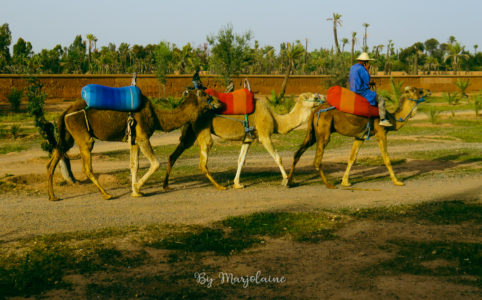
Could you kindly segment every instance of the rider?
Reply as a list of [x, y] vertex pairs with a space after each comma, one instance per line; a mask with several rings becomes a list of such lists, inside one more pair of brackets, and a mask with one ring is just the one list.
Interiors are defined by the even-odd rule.
[[386, 119], [385, 98], [370, 89], [370, 85], [371, 86], [375, 84], [370, 82], [370, 76], [369, 72], [370, 62], [372, 60], [366, 52], [363, 52], [357, 59], [357, 63], [351, 67], [349, 77], [349, 86], [350, 90], [362, 96], [367, 99], [370, 104], [374, 106], [378, 105], [380, 120], [379, 124], [382, 126], [387, 126], [389, 127], [393, 125]]

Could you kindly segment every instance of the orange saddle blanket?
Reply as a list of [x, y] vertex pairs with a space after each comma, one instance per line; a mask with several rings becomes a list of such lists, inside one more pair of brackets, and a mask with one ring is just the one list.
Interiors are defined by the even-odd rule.
[[224, 109], [221, 114], [229, 115], [250, 114], [254, 111], [254, 94], [246, 88], [240, 89], [230, 93], [220, 93], [212, 89], [206, 89], [205, 92], [210, 95], [218, 98], [224, 105]]
[[361, 116], [370, 117], [379, 116], [378, 107], [370, 105], [370, 103], [363, 96], [359, 95], [348, 89], [344, 88], [340, 86], [334, 86], [328, 89], [327, 98], [327, 102], [331, 105], [336, 107], [340, 111]]

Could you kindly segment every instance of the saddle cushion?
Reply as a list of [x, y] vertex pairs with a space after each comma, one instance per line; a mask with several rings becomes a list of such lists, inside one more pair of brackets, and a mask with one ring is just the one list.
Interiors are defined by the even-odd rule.
[[254, 110], [254, 94], [246, 88], [237, 90], [231, 93], [220, 93], [212, 89], [206, 89], [205, 92], [210, 95], [218, 98], [224, 105], [224, 109], [220, 114], [230, 115], [251, 114]]
[[81, 96], [90, 108], [123, 111], [136, 111], [140, 106], [142, 101], [141, 92], [139, 88], [135, 86], [129, 86], [117, 88], [110, 87], [94, 84], [90, 84], [82, 88], [81, 92]]
[[327, 102], [331, 105], [336, 107], [340, 111], [360, 116], [371, 117], [379, 116], [378, 106], [373, 106], [362, 96], [348, 89], [344, 88], [340, 86], [334, 86], [328, 89], [327, 98]]

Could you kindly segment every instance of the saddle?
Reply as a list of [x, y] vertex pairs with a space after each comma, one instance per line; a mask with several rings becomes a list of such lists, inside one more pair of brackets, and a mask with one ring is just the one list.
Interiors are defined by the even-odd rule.
[[205, 92], [209, 95], [216, 97], [223, 103], [224, 109], [220, 114], [227, 115], [245, 115], [250, 114], [254, 112], [254, 94], [247, 88], [243, 88], [230, 93], [221, 93], [216, 91], [212, 89], [206, 89]]
[[135, 85], [117, 88], [109, 87], [96, 84], [90, 84], [82, 88], [81, 95], [88, 106], [90, 108], [120, 111], [129, 112], [136, 111], [140, 106], [142, 102], [141, 90]]
[[366, 117], [374, 117], [379, 116], [379, 112], [378, 107], [371, 105], [363, 96], [359, 95], [348, 89], [344, 88], [340, 86], [334, 86], [328, 89], [327, 97], [326, 101], [337, 109], [343, 112]]

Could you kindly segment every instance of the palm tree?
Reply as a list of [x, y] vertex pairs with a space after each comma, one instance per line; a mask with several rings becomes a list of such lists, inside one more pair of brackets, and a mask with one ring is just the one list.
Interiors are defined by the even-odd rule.
[[92, 46], [95, 40], [96, 42], [97, 40], [97, 38], [92, 34], [87, 34], [86, 37], [88, 41], [88, 54], [89, 70], [91, 69], [91, 60]]
[[354, 61], [354, 49], [355, 45], [357, 42], [356, 34], [357, 34], [356, 32], [352, 32], [352, 42], [351, 47], [352, 45], [351, 50], [351, 62], [353, 65]]
[[281, 100], [284, 96], [287, 84], [288, 79], [295, 65], [295, 61], [304, 54], [305, 50], [302, 44], [300, 43], [293, 44], [291, 43], [287, 43], [286, 48], [286, 56], [288, 60], [287, 65], [288, 63], [287, 68], [281, 90], [280, 94], [277, 98]]
[[333, 21], [333, 28], [335, 44], [337, 51], [338, 55], [340, 53], [340, 49], [338, 41], [337, 32], [337, 25], [342, 26], [342, 22], [341, 18], [342, 16], [341, 14], [333, 13], [333, 15], [331, 18], [327, 18], [328, 21]]
[[366, 52], [368, 51], [367, 38], [367, 29], [370, 25], [371, 24], [365, 23], [361, 24], [365, 27], [365, 31], [363, 39], [363, 51]]
[[477, 53], [477, 50], [478, 46], [476, 43], [473, 47], [474, 47], [474, 55], [478, 54]]
[[346, 45], [347, 44], [349, 43], [349, 39], [347, 38], [343, 38], [342, 41], [342, 52], [344, 52], [344, 49]]
[[392, 40], [389, 40], [387, 45], [386, 60], [384, 71], [385, 75], [391, 74], [391, 68], [392, 64], [390, 60], [391, 54], [393, 51], [393, 45]]
[[465, 53], [463, 53], [465, 50], [465, 46], [461, 46], [459, 42], [455, 42], [455, 44], [449, 44], [447, 48], [447, 53], [445, 54], [444, 61], [445, 62], [449, 59], [451, 59], [452, 63], [452, 68], [455, 76], [457, 73], [459, 64], [461, 59], [468, 59], [469, 55]]
[[456, 42], [456, 38], [453, 36], [449, 36], [449, 41], [448, 41], [450, 45], [452, 45]]

